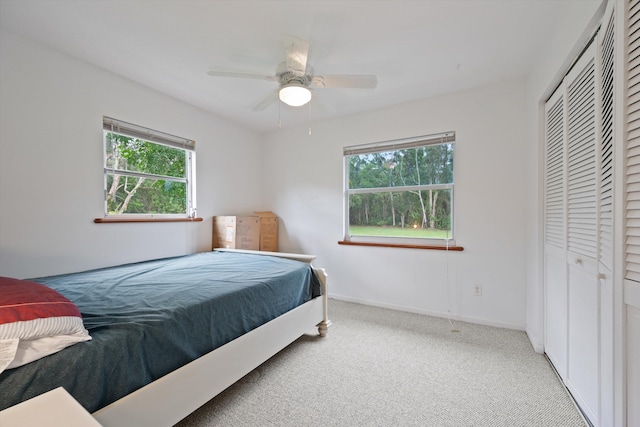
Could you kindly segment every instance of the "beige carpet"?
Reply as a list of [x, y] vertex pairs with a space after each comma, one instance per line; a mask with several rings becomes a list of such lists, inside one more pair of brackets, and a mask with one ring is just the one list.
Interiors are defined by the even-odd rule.
[[534, 426], [584, 427], [585, 423], [543, 355], [535, 354], [524, 332], [453, 321], [456, 332], [452, 332], [452, 323], [444, 319], [330, 300], [330, 317], [333, 323], [326, 338], [305, 335], [177, 425], [181, 427], [224, 426]]

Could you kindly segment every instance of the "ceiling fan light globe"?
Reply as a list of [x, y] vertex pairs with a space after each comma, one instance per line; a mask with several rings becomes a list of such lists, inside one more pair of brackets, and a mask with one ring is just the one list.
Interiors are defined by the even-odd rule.
[[279, 97], [281, 101], [290, 106], [296, 107], [304, 105], [310, 101], [312, 96], [311, 92], [308, 88], [298, 85], [290, 85], [282, 87], [279, 91]]

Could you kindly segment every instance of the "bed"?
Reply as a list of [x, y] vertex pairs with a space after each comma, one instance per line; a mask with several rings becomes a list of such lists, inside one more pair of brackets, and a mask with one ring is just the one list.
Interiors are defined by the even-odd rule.
[[326, 272], [311, 265], [314, 256], [221, 249], [216, 251], [71, 274], [30, 279], [56, 290], [77, 305], [91, 340], [72, 345], [56, 353], [0, 374], [0, 410], [60, 386], [64, 388], [104, 426], [171, 426], [221, 392], [299, 337], [317, 327], [319, 335], [324, 336], [330, 324], [327, 314]]

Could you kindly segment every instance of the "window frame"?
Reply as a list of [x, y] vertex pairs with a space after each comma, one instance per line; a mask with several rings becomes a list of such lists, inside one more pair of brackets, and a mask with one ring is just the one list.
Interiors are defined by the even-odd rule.
[[[343, 240], [339, 244], [346, 244], [396, 247], [437, 248], [460, 250], [455, 241], [454, 191], [455, 177], [455, 131], [442, 133], [359, 145], [343, 147]], [[416, 190], [451, 190], [450, 201], [451, 205], [450, 214], [451, 229], [449, 238], [388, 237], [384, 236], [365, 236], [349, 234], [350, 222], [350, 208], [349, 197], [353, 194], [369, 194], [385, 192], [389, 193], [391, 188], [394, 192], [400, 192]], [[406, 149], [425, 147], [450, 143], [454, 147], [452, 157], [453, 166], [452, 182], [445, 184], [426, 184], [392, 187], [382, 187], [349, 189], [350, 175], [350, 158], [355, 155], [395, 151]]]
[[[195, 179], [196, 169], [195, 141], [119, 120], [103, 115], [103, 129], [102, 136], [103, 146], [102, 150], [103, 158], [103, 188], [104, 218], [95, 220], [94, 222], [141, 222], [186, 220], [191, 221], [197, 221], [196, 184]], [[139, 178], [159, 179], [167, 181], [184, 183], [186, 187], [185, 191], [186, 199], [186, 208], [184, 213], [161, 214], [157, 213], [109, 213], [107, 199], [109, 174]], [[185, 177], [175, 177], [143, 172], [123, 170], [107, 166], [107, 141], [106, 134], [111, 133], [137, 139], [154, 144], [162, 145], [185, 151]]]

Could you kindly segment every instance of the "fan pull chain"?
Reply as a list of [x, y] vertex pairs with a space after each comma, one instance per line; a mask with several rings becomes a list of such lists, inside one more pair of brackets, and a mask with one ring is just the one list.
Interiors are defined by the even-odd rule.
[[311, 102], [309, 102], [308, 105], [308, 119], [309, 123], [308, 134], [310, 137], [312, 133], [311, 124]]
[[282, 101], [278, 100], [278, 128], [281, 129], [281, 102]]

